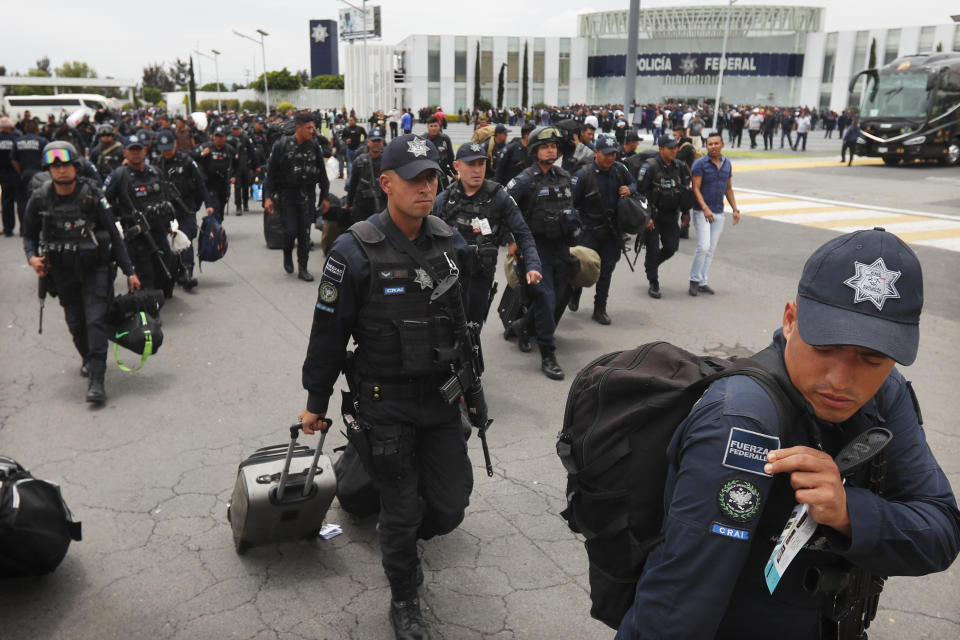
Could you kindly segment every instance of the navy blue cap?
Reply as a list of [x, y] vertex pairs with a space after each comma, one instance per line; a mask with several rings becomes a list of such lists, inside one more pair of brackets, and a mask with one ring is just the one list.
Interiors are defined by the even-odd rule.
[[502, 124], [497, 124], [495, 128], [495, 134], [501, 134], [499, 133], [507, 134], [508, 130], [506, 126]]
[[425, 170], [431, 169], [440, 172], [439, 159], [439, 154], [434, 144], [427, 139], [415, 134], [406, 134], [391, 140], [384, 150], [381, 162], [381, 171], [394, 170], [403, 180], [411, 180]]
[[152, 143], [153, 135], [151, 131], [146, 129], [142, 129], [137, 132], [137, 136], [140, 140], [143, 146], [148, 146]]
[[220, 136], [224, 137], [227, 135], [226, 132], [225, 128], [223, 126], [220, 126], [216, 127], [213, 133], [214, 136]]
[[813, 346], [834, 345], [852, 345], [868, 348], [883, 354], [904, 365], [911, 365], [916, 357], [919, 341], [919, 321], [923, 303], [923, 287], [921, 266], [915, 253], [898, 237], [878, 227], [843, 235], [829, 241], [816, 250], [806, 263], [798, 287], [798, 330], [803, 341]]
[[385, 133], [382, 127], [373, 127], [367, 137], [367, 140], [381, 140], [381, 141], [385, 139]]
[[468, 142], [461, 145], [458, 149], [456, 155], [456, 160], [461, 160], [467, 162], [482, 158], [486, 158], [486, 154], [484, 149], [484, 145], [474, 142]]
[[639, 135], [635, 129], [631, 129], [626, 132], [625, 137], [625, 142], [639, 141], [640, 139]]
[[658, 147], [673, 148], [677, 147], [678, 143], [675, 137], [665, 135], [661, 135], [658, 140]]
[[156, 137], [156, 145], [158, 150], [163, 151], [171, 150], [175, 148], [175, 139], [172, 133], [168, 130], [161, 130]]
[[123, 149], [129, 149], [135, 147], [145, 148], [145, 144], [138, 135], [129, 135], [124, 138], [123, 145]]
[[231, 122], [231, 129], [234, 128], [241, 128], [242, 130], [242, 126], [239, 120], [235, 120]]
[[601, 135], [595, 142], [595, 150], [603, 154], [615, 153], [619, 151], [619, 146], [615, 138], [607, 135]]

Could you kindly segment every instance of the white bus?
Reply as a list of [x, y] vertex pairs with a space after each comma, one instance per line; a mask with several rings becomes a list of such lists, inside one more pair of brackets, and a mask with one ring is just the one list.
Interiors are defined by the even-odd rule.
[[81, 109], [91, 118], [101, 108], [115, 108], [116, 101], [97, 94], [76, 94], [65, 93], [56, 95], [4, 95], [3, 100], [3, 109], [8, 116], [17, 120], [21, 119], [28, 110], [32, 117], [37, 117], [44, 123], [52, 113], [58, 120]]

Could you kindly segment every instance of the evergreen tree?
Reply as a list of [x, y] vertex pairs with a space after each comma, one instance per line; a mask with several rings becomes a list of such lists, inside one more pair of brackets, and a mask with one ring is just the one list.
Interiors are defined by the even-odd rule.
[[474, 76], [474, 104], [476, 105], [481, 97], [480, 67], [480, 44], [478, 40], [476, 47], [475, 65]]

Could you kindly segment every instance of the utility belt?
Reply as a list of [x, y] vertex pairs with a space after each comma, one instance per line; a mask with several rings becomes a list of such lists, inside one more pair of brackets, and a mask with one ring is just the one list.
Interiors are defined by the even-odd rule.
[[111, 260], [111, 241], [109, 232], [96, 232], [97, 245], [91, 241], [69, 242], [47, 242], [41, 243], [41, 248], [49, 266], [56, 269], [69, 270], [79, 270], [88, 269], [109, 264]]
[[482, 240], [474, 245], [475, 249], [472, 253], [474, 262], [474, 271], [486, 277], [491, 277], [495, 274], [497, 267], [499, 252], [499, 247], [491, 241], [486, 241]]

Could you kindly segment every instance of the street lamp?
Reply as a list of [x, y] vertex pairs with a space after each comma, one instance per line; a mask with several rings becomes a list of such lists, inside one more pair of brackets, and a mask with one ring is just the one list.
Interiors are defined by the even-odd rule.
[[[264, 84], [264, 89], [267, 115], [270, 115], [270, 106], [269, 89], [267, 75], [267, 68], [265, 60], [265, 50], [264, 37], [269, 35], [269, 33], [261, 29], [256, 29], [256, 32], [260, 34], [259, 43], [261, 47], [263, 68]], [[241, 37], [256, 43], [259, 41], [254, 38], [234, 30], [233, 33]]]
[[725, 61], [726, 53], [732, 9], [732, 5], [738, 0], [729, 0], [727, 14], [725, 23], [725, 27], [720, 64], [717, 90], [714, 108], [714, 115], [712, 129], [715, 131], [717, 127], [717, 121], [719, 116], [721, 92], [725, 66]]
[[367, 104], [368, 75], [367, 40], [368, 39], [366, 6], [367, 0], [362, 0], [362, 7], [359, 7], [352, 3], [346, 0], [340, 0], [342, 3], [355, 9], [361, 11], [363, 22], [362, 30], [363, 52], [362, 60], [363, 89], [360, 95], [361, 101], [359, 106], [359, 110], [363, 117], [367, 117], [369, 110]]
[[[199, 56], [215, 62], [215, 66], [217, 89], [217, 95], [218, 111], [222, 112], [222, 108], [220, 92], [220, 85], [218, 69], [218, 62], [217, 57], [212, 57], [196, 49], [192, 51]], [[216, 56], [220, 56], [220, 52], [214, 49], [210, 49]], [[201, 78], [201, 84], [202, 82], [202, 76]]]

